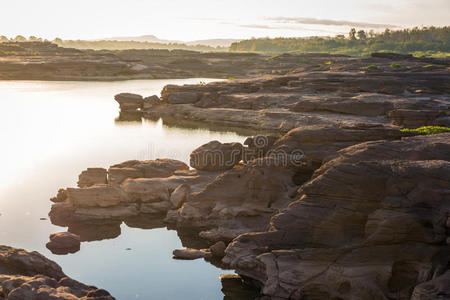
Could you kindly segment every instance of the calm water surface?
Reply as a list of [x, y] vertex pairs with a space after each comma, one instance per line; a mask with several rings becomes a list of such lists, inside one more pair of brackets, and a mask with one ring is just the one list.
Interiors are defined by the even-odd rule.
[[130, 159], [152, 159], [165, 157], [188, 161], [190, 152], [199, 145], [214, 139], [224, 142], [242, 141], [246, 138], [230, 132], [213, 132], [201, 129], [182, 129], [163, 126], [161, 122], [148, 121], [129, 123], [114, 122], [119, 112], [118, 104], [112, 98], [118, 92], [133, 92], [147, 96], [160, 93], [163, 85], [206, 82], [212, 81], [207, 79], [189, 79], [185, 80], [146, 80], [115, 82], [60, 82], [14, 81], [0, 82], [0, 103], [2, 112], [0, 122], [0, 244], [38, 251], [61, 265], [66, 274], [80, 281], [107, 289], [119, 300], [138, 299], [222, 299], [219, 275], [225, 272], [201, 260], [193, 261], [172, 260], [171, 253], [173, 249], [182, 247], [176, 232], [163, 229], [144, 230], [121, 225], [121, 235], [114, 239], [82, 243], [79, 253], [62, 256], [54, 255], [45, 247], [49, 234], [66, 230], [40, 218], [47, 217], [51, 203], [48, 199], [55, 195], [60, 187], [76, 186], [77, 177], [80, 172], [88, 167], [105, 167]]

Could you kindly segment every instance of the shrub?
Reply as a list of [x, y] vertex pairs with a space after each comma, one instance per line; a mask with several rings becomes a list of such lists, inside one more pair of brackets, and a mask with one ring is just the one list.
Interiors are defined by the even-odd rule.
[[368, 66], [363, 68], [363, 70], [370, 71], [380, 71], [380, 69], [375, 65], [370, 65]]
[[402, 67], [400, 66], [402, 65], [393, 63], [392, 65], [391, 63], [391, 68], [394, 69], [398, 69]]
[[450, 128], [446, 127], [432, 126], [425, 126], [415, 129], [404, 129], [400, 130], [403, 132], [410, 133], [415, 133], [423, 135], [427, 135], [443, 133], [450, 132]]

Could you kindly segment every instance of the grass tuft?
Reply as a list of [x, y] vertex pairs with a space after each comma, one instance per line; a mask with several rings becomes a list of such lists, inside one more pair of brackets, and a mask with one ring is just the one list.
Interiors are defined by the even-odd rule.
[[423, 135], [429, 135], [443, 133], [450, 132], [450, 128], [446, 127], [432, 126], [426, 126], [415, 129], [401, 129], [402, 132], [411, 133], [415, 133]]

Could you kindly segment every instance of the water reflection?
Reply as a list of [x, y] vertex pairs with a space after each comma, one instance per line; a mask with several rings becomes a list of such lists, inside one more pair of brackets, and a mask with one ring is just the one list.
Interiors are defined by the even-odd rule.
[[[191, 151], [196, 147], [214, 139], [224, 142], [243, 141], [246, 137], [233, 132], [213, 131], [202, 128], [178, 128], [163, 125], [161, 121], [142, 120], [133, 122], [114, 122], [120, 111], [112, 95], [122, 92], [132, 92], [147, 96], [159, 93], [165, 84], [198, 83], [209, 79], [192, 79], [188, 80], [146, 80], [119, 82], [56, 82], [16, 81], [0, 82], [0, 104], [4, 113], [0, 119], [0, 156], [2, 169], [0, 173], [0, 244], [38, 251], [59, 263], [67, 274], [75, 279], [107, 289], [118, 299], [219, 299], [223, 297], [219, 275], [224, 272], [203, 261], [173, 261], [171, 251], [183, 247], [176, 231], [170, 231], [151, 219], [141, 220], [131, 219], [107, 224], [83, 226], [72, 224], [68, 230], [81, 234], [84, 240], [78, 253], [62, 256], [53, 255], [45, 246], [50, 233], [66, 230], [52, 224], [46, 219], [51, 203], [49, 199], [55, 195], [60, 187], [74, 187], [79, 173], [88, 167], [106, 167], [130, 159], [142, 160], [163, 157], [178, 159], [187, 162]], [[186, 245], [190, 243], [182, 234], [181, 238]]]

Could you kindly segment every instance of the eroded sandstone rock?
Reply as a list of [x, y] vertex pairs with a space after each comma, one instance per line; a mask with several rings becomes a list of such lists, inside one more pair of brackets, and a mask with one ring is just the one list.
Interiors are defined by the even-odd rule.
[[206, 249], [193, 249], [187, 248], [189, 249], [177, 249], [173, 251], [173, 256], [175, 259], [192, 260], [203, 258], [211, 257], [211, 253]]
[[80, 250], [80, 245], [81, 241], [80, 236], [69, 232], [62, 232], [58, 233], [50, 234], [50, 241], [45, 246], [55, 254], [63, 254], [74, 253]]
[[240, 274], [253, 278], [263, 284], [262, 293], [271, 297], [300, 299], [304, 297], [326, 299], [385, 299], [390, 298], [409, 299], [414, 288], [417, 299], [422, 299], [428, 288], [432, 296], [437, 289], [446, 292], [441, 283], [446, 282], [445, 276], [429, 284], [423, 283], [447, 271], [450, 258], [446, 242], [447, 234], [446, 224], [450, 207], [449, 195], [450, 177], [450, 133], [432, 136], [404, 138], [398, 141], [377, 141], [364, 143], [341, 150], [315, 173], [313, 179], [299, 188], [299, 197], [280, 213], [272, 217], [269, 231], [265, 232], [244, 234], [235, 239], [227, 249], [224, 262], [231, 265]]
[[79, 176], [78, 187], [83, 188], [92, 186], [96, 184], [106, 184], [107, 182], [107, 173], [106, 169], [102, 168], [88, 168], [88, 169], [82, 172]]
[[193, 151], [190, 156], [190, 166], [198, 170], [207, 171], [219, 171], [231, 169], [241, 161], [243, 156], [243, 148], [242, 144], [238, 143], [221, 143], [218, 141], [213, 141], [201, 146]]
[[8, 300], [45, 299], [75, 300], [79, 299], [106, 300], [115, 300], [107, 291], [90, 286], [74, 280], [66, 276], [58, 265], [54, 262], [46, 258], [37, 252], [30, 252], [5, 246], [0, 246], [0, 299]]
[[141, 95], [129, 93], [121, 93], [116, 95], [115, 94], [114, 99], [119, 103], [121, 111], [135, 111], [139, 110], [143, 108], [143, 102], [144, 104], [143, 98]]

